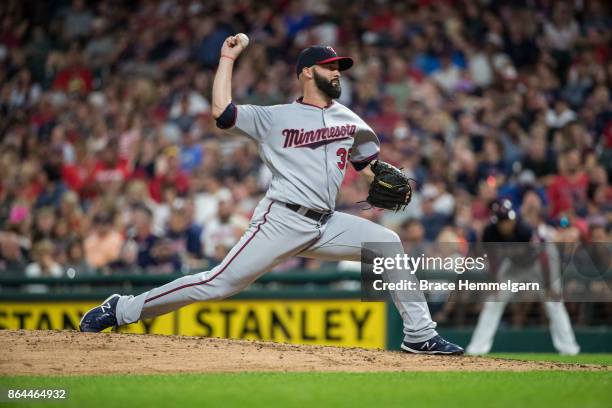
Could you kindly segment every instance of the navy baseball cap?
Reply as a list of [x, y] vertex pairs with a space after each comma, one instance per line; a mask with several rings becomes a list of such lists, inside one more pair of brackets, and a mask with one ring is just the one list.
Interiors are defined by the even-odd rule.
[[330, 46], [315, 45], [303, 50], [298, 57], [296, 68], [296, 72], [298, 77], [304, 67], [310, 67], [314, 65], [318, 65], [336, 61], [338, 62], [340, 71], [349, 69], [353, 64], [353, 60], [348, 57], [342, 57], [338, 56], [335, 50]]

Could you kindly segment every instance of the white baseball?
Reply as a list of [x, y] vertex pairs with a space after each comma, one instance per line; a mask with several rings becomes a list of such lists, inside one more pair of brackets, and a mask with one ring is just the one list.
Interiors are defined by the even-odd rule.
[[246, 34], [242, 33], [240, 33], [236, 35], [236, 36], [243, 48], [246, 48], [249, 44], [249, 38]]

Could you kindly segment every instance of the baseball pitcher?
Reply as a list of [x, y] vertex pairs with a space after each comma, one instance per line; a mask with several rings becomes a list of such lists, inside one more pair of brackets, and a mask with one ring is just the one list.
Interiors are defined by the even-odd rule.
[[[411, 190], [405, 175], [392, 166], [376, 159], [381, 145], [374, 131], [350, 109], [335, 101], [341, 94], [340, 75], [354, 64], [351, 58], [338, 56], [333, 48], [328, 46], [312, 46], [302, 51], [297, 60], [296, 73], [302, 89], [302, 97], [292, 103], [273, 106], [236, 105], [232, 100], [231, 83], [234, 63], [246, 46], [245, 35], [241, 34], [225, 39], [213, 85], [212, 105], [217, 125], [231, 134], [249, 137], [257, 143], [260, 156], [273, 175], [270, 187], [254, 212], [249, 228], [220, 264], [211, 270], [183, 277], [137, 296], [112, 295], [99, 306], [87, 312], [79, 324], [82, 332], [98, 332], [108, 327], [124, 325], [170, 312], [194, 302], [223, 299], [241, 291], [262, 275], [287, 258], [296, 256], [335, 261], [344, 260], [360, 261], [362, 242], [386, 242], [398, 244], [384, 256], [394, 256], [402, 250], [399, 236], [389, 229], [359, 217], [335, 211], [335, 201], [349, 163], [359, 171], [371, 171], [374, 175], [367, 201], [375, 207], [398, 210], [410, 202]], [[403, 319], [404, 337], [401, 348], [407, 352], [433, 354], [463, 354], [462, 348], [443, 339], [437, 333], [423, 296], [416, 302], [401, 302], [391, 294]]]

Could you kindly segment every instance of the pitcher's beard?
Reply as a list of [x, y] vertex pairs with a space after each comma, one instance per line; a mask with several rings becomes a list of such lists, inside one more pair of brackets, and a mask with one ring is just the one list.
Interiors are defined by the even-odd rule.
[[336, 99], [340, 97], [341, 93], [341, 88], [339, 79], [337, 85], [333, 85], [331, 81], [326, 80], [324, 77], [317, 74], [316, 71], [313, 71], [313, 75], [317, 88], [323, 92], [326, 95], [332, 99]]

